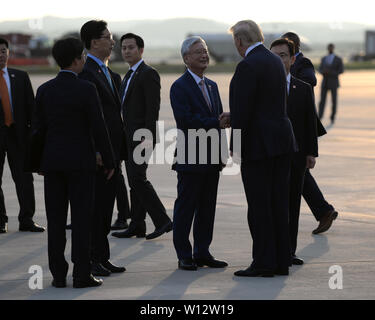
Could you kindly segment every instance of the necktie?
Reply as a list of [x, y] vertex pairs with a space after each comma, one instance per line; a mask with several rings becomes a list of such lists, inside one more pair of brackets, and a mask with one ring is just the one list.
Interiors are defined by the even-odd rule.
[[122, 101], [124, 101], [126, 93], [127, 85], [130, 78], [133, 72], [133, 70], [131, 69], [129, 69], [124, 78], [123, 83], [123, 88], [122, 92], [123, 94]]
[[212, 112], [212, 107], [211, 105], [205, 89], [204, 87], [205, 85], [204, 80], [201, 80], [199, 83], [199, 85], [205, 100], [211, 112]]
[[102, 70], [103, 70], [105, 75], [112, 90], [113, 91], [114, 91], [113, 88], [113, 86], [110, 74], [109, 73], [108, 68], [104, 65], [102, 65]]
[[13, 118], [11, 108], [9, 93], [7, 84], [3, 76], [4, 72], [3, 70], [0, 70], [0, 94], [4, 115], [4, 124], [9, 127], [13, 122]]

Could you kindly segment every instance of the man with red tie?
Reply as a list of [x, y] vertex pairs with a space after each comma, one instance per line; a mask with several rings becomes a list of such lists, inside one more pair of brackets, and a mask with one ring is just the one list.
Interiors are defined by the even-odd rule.
[[32, 173], [24, 173], [24, 162], [26, 151], [26, 142], [30, 131], [32, 114], [34, 107], [34, 95], [30, 80], [26, 72], [9, 68], [7, 66], [9, 55], [9, 44], [6, 39], [0, 38], [0, 233], [7, 233], [7, 228], [8, 218], [6, 212], [3, 192], [1, 188], [1, 181], [5, 159], [6, 155], [7, 156], [10, 169], [16, 188], [17, 197], [19, 202], [20, 208], [18, 219], [19, 221], [19, 231], [42, 232], [46, 229], [33, 222], [33, 218], [35, 211], [35, 199]]

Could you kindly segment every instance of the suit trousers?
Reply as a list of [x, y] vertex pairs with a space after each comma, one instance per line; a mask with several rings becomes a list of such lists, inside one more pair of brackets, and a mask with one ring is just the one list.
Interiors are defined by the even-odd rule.
[[334, 209], [334, 207], [326, 201], [323, 195], [309, 169], [306, 169], [303, 187], [303, 192], [302, 194], [305, 200], [317, 221], [320, 221], [323, 216], [329, 211]]
[[125, 220], [130, 218], [130, 211], [128, 195], [127, 189], [124, 176], [120, 167], [116, 192], [116, 202], [118, 213], [118, 220], [125, 221]]
[[[179, 260], [193, 258], [205, 258], [210, 257], [209, 247], [212, 241], [214, 224], [219, 176], [219, 171], [203, 172], [189, 172], [179, 171], [177, 174], [178, 181], [177, 188], [177, 198], [174, 205], [173, 228], [173, 243]], [[194, 245], [193, 249], [189, 240], [189, 236], [193, 220], [194, 218], [193, 233]]]
[[152, 221], [156, 228], [158, 228], [164, 225], [170, 221], [165, 208], [158, 196], [152, 184], [147, 178], [148, 163], [138, 164], [134, 162], [132, 154], [130, 154], [128, 159], [125, 163], [130, 189], [131, 208], [130, 211], [131, 222], [130, 227], [134, 227], [144, 229], [145, 225], [146, 211], [150, 216]]
[[118, 180], [119, 169], [117, 167], [111, 179], [107, 180], [103, 166], [96, 171], [95, 194], [95, 200], [94, 219], [92, 233], [93, 231], [92, 242], [92, 248], [91, 256], [92, 262], [101, 263], [108, 261], [110, 258], [110, 250], [108, 238], [111, 229], [111, 225], [116, 192]]
[[331, 91], [332, 103], [332, 110], [330, 118], [332, 122], [336, 119], [335, 118], [337, 107], [337, 88], [330, 88], [322, 87], [321, 90], [321, 98], [319, 106], [319, 119], [321, 119], [323, 117], [325, 108], [327, 92], [330, 90]]
[[280, 268], [287, 268], [291, 262], [290, 249], [289, 222], [288, 223], [289, 209], [289, 187], [290, 177], [291, 155], [283, 155], [270, 158], [242, 163], [241, 168], [241, 173], [248, 205], [248, 223], [253, 242], [253, 249], [252, 249], [253, 261], [250, 267], [258, 269], [274, 270]]
[[290, 180], [290, 186], [289, 209], [289, 227], [291, 247], [291, 255], [294, 256], [296, 252], [297, 244], [298, 231], [299, 221], [301, 202], [301, 198], [303, 187], [306, 168], [306, 155], [295, 154], [292, 160]]
[[20, 209], [18, 219], [21, 224], [28, 224], [32, 223], [35, 210], [35, 199], [32, 173], [24, 173], [24, 149], [19, 144], [16, 129], [14, 125], [10, 127], [4, 126], [0, 128], [0, 222], [7, 222], [8, 218], [6, 214], [5, 201], [3, 191], [1, 187], [2, 183], [2, 179], [5, 160], [5, 156], [7, 156], [12, 178], [15, 183], [16, 191]]
[[72, 227], [72, 246], [71, 257], [74, 264], [73, 273], [73, 277], [79, 279], [87, 279], [91, 273], [90, 252], [91, 232], [93, 219], [94, 203], [94, 196], [95, 172], [86, 172], [78, 171], [76, 172], [46, 172], [44, 175], [44, 181], [45, 203], [47, 218], [49, 268], [52, 274], [55, 279], [65, 279], [68, 271], [68, 264], [65, 259], [64, 253], [66, 244], [66, 226], [68, 207], [70, 203]]

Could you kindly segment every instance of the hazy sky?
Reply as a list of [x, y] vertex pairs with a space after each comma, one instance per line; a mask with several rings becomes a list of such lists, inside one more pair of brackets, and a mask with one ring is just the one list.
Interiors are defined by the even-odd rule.
[[100, 18], [110, 20], [164, 19], [178, 17], [194, 17], [211, 19], [226, 22], [230, 24], [243, 19], [251, 19], [259, 23], [275, 21], [291, 22], [302, 21], [310, 21], [336, 23], [345, 22], [355, 22], [375, 25], [375, 0], [356, 0], [352, 1], [340, 0], [232, 0], [143, 0], [138, 1], [132, 0], [106, 0], [98, 1], [76, 0], [61, 0], [57, 1], [35, 0], [29, 1], [19, 0], [7, 1], [0, 13], [0, 21], [19, 19], [36, 18], [48, 15], [67, 17], [81, 17]]

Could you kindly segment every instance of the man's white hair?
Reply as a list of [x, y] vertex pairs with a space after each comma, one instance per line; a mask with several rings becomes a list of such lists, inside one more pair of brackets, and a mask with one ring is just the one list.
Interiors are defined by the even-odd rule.
[[197, 36], [192, 36], [184, 40], [181, 46], [181, 54], [183, 59], [185, 56], [189, 51], [192, 45], [199, 42], [203, 43], [207, 50], [207, 46], [206, 43], [201, 37]]

